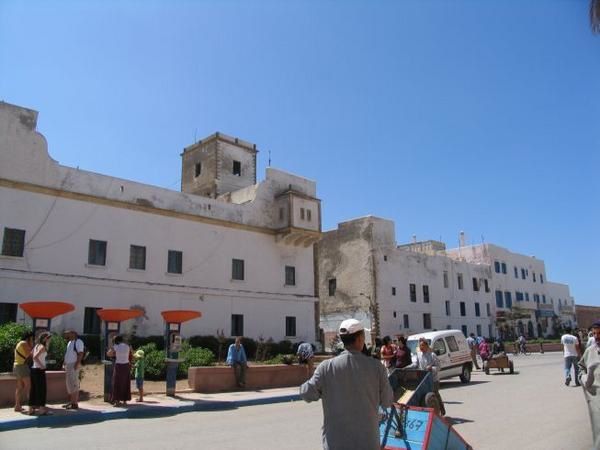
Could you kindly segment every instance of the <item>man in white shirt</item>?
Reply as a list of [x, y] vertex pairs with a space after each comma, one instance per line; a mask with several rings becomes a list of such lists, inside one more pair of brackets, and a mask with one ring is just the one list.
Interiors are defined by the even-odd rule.
[[574, 373], [574, 378], [576, 386], [580, 386], [578, 377], [579, 369], [577, 364], [579, 352], [579, 345], [577, 337], [571, 334], [570, 329], [566, 329], [564, 334], [561, 338], [561, 343], [564, 349], [563, 353], [564, 357], [565, 385], [569, 387], [571, 380], [571, 366], [573, 367]]
[[315, 401], [321, 399], [323, 410], [322, 442], [324, 450], [345, 450], [349, 449], [372, 450], [380, 450], [379, 419], [378, 407], [387, 408], [391, 406], [394, 400], [393, 393], [385, 368], [375, 359], [365, 355], [362, 351], [365, 343], [365, 328], [357, 319], [347, 319], [342, 322], [339, 329], [340, 338], [346, 348], [340, 355], [325, 361], [318, 366], [311, 378], [300, 387], [300, 397], [307, 402]]
[[79, 384], [79, 373], [81, 368], [81, 364], [84, 354], [84, 344], [78, 337], [77, 333], [73, 330], [69, 330], [65, 332], [65, 336], [68, 340], [68, 342], [65, 353], [63, 365], [66, 373], [66, 385], [69, 396], [69, 403], [63, 406], [65, 409], [78, 409], [78, 402], [80, 385]]

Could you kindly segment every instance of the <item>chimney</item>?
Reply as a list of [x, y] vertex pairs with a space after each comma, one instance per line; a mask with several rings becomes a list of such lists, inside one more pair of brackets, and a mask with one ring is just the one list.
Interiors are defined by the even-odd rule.
[[416, 234], [413, 234], [412, 237], [412, 243], [416, 243], [417, 242], [417, 238]]
[[466, 245], [465, 242], [465, 235], [464, 231], [462, 231], [460, 232], [459, 243], [459, 247], [464, 247]]

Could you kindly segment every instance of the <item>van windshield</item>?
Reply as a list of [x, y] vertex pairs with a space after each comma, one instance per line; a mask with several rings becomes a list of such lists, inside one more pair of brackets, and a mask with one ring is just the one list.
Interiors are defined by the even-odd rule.
[[[418, 352], [419, 351], [418, 346], [418, 340], [408, 340], [407, 342], [407, 346], [408, 346], [412, 354], [414, 354]], [[431, 341], [430, 339], [426, 339], [426, 340], [430, 346], [431, 345]]]

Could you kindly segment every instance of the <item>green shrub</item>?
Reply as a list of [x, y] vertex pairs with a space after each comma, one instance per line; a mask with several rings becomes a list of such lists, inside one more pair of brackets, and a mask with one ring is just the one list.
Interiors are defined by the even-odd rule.
[[129, 337], [128, 342], [132, 348], [137, 349], [151, 343], [155, 343], [156, 349], [161, 350], [165, 350], [165, 340], [163, 335], [140, 336], [133, 335]]
[[145, 356], [145, 378], [148, 380], [166, 380], [166, 368], [165, 355], [164, 351], [158, 350], [157, 351], [155, 343], [150, 343], [141, 347], [140, 349], [144, 350]]
[[279, 354], [274, 357], [261, 362], [263, 364], [271, 365], [278, 364], [284, 364], [289, 365], [293, 364], [296, 360], [295, 355], [291, 354]]
[[210, 366], [214, 364], [215, 360], [215, 356], [211, 350], [203, 348], [190, 348], [179, 355], [185, 361], [179, 364], [178, 373], [178, 378], [187, 378], [188, 369], [189, 367]]
[[215, 356], [217, 355], [219, 346], [219, 341], [217, 337], [213, 336], [193, 336], [188, 339], [189, 344], [193, 347], [199, 347], [211, 350]]
[[277, 343], [272, 343], [270, 351], [273, 356], [279, 355], [294, 354], [294, 347], [292, 342], [288, 340], [283, 340]]
[[27, 325], [10, 322], [0, 326], [0, 372], [7, 372], [12, 371], [12, 367], [14, 362], [14, 350], [17, 344], [21, 339], [23, 334], [27, 331], [31, 331], [31, 327]]
[[47, 367], [50, 370], [61, 370], [63, 364], [65, 352], [66, 350], [67, 342], [62, 336], [58, 335], [53, 335], [50, 341], [47, 358], [50, 361], [55, 361], [52, 363], [48, 362]]
[[[244, 348], [244, 349], [248, 360], [253, 359], [257, 356], [256, 355], [258, 344], [256, 341], [250, 338], [242, 338], [242, 344]], [[229, 345], [228, 345], [225, 350], [227, 351], [229, 347]], [[235, 343], [233, 339], [231, 343]]]
[[[215, 336], [191, 336], [188, 340], [191, 346], [195, 348], [199, 347], [211, 350], [218, 360], [223, 361], [226, 359], [228, 349], [231, 344], [234, 343], [234, 339], [230, 338], [225, 338], [220, 342], [219, 338]], [[252, 347], [255, 353], [255, 344], [253, 347], [251, 342], [248, 342], [248, 345]], [[220, 354], [219, 356], [219, 347], [221, 343]], [[244, 346], [247, 352], [248, 351], [245, 345]]]

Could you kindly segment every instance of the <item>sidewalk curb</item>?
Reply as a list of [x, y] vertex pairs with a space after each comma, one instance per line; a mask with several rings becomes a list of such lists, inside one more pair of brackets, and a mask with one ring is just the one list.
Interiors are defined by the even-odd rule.
[[171, 406], [137, 406], [131, 409], [120, 409], [96, 411], [81, 411], [71, 414], [47, 416], [37, 416], [4, 420], [0, 420], [0, 432], [37, 427], [63, 427], [75, 425], [96, 423], [110, 420], [146, 418], [170, 416], [188, 412], [231, 410], [247, 406], [264, 405], [297, 401], [301, 399], [297, 393], [285, 395], [253, 399], [225, 401], [209, 400], [211, 401], [197, 400], [181, 401], [181, 405]]

